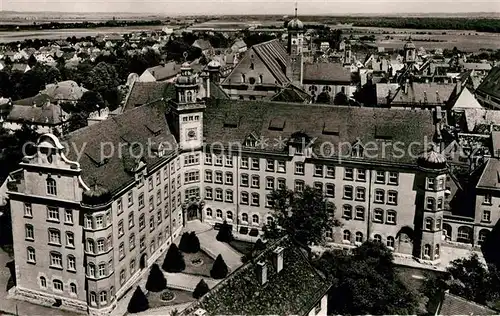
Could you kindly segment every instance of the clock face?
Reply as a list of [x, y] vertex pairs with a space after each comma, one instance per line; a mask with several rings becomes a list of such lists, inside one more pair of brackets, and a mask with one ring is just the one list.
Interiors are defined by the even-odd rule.
[[197, 134], [195, 129], [191, 129], [187, 131], [187, 139], [190, 140], [196, 139], [196, 136]]

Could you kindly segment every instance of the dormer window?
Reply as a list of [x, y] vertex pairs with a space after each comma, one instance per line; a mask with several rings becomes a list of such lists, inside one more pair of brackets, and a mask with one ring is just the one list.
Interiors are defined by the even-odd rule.
[[362, 147], [359, 143], [357, 144], [356, 144], [352, 147], [351, 154], [352, 157], [357, 157], [359, 158], [363, 156], [363, 152], [364, 150], [363, 145]]
[[255, 147], [256, 145], [256, 140], [252, 138], [248, 138], [245, 142], [245, 146], [248, 147]]
[[180, 100], [178, 100], [182, 103], [185, 102], [185, 95], [182, 93], [180, 93]]
[[262, 84], [263, 82], [263, 76], [261, 73], [259, 76], [259, 84]]
[[241, 74], [241, 77], [242, 83], [245, 83], [246, 79], [245, 74]]
[[298, 155], [303, 155], [304, 153], [303, 147], [302, 146], [299, 146], [295, 147], [295, 154]]
[[253, 70], [254, 70], [254, 63], [252, 62], [250, 66], [250, 69]]
[[193, 95], [191, 91], [188, 91], [187, 94], [187, 102], [192, 102]]

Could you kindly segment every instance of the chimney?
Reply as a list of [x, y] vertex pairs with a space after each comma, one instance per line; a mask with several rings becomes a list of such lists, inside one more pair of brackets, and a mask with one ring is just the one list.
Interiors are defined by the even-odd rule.
[[409, 89], [409, 79], [406, 79], [403, 92], [408, 93]]
[[283, 268], [283, 258], [284, 248], [282, 247], [278, 247], [273, 251], [273, 255], [272, 257], [274, 268], [276, 269], [276, 273], [279, 273]]
[[261, 261], [257, 263], [257, 275], [259, 282], [261, 285], [265, 285], [267, 282], [267, 267], [265, 262]]
[[210, 98], [210, 94], [211, 96], [210, 91], [211, 93], [210, 88], [210, 77], [209, 75], [206, 79], [206, 97], [207, 99]]

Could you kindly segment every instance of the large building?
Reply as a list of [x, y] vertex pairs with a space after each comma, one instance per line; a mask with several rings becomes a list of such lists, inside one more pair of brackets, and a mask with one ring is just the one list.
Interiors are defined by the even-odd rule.
[[440, 141], [443, 115], [439, 109], [411, 111], [400, 109], [367, 108], [275, 102], [241, 101], [208, 98], [202, 99], [201, 86], [188, 64], [184, 64], [175, 85], [175, 97], [128, 108], [121, 114], [74, 132], [60, 140], [50, 133], [39, 138], [37, 154], [23, 159], [20, 170], [8, 185], [13, 227], [23, 227], [14, 231], [17, 296], [27, 300], [55, 302], [67, 308], [87, 310], [92, 314], [104, 314], [114, 309], [116, 302], [136, 281], [140, 271], [154, 262], [177, 236], [187, 221], [200, 220], [215, 226], [226, 220], [235, 232], [246, 234], [252, 230], [260, 231], [265, 224], [273, 220], [269, 195], [272, 190], [288, 187], [300, 192], [307, 185], [320, 189], [335, 206], [331, 211], [344, 225], [329, 230], [326, 237], [330, 243], [351, 248], [368, 239], [380, 240], [396, 252], [434, 264], [439, 262], [447, 194], [447, 176], [446, 159], [427, 145]]

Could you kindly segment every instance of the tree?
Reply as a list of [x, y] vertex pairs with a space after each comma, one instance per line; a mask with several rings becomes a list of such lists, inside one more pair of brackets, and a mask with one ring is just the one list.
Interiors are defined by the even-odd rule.
[[220, 254], [219, 254], [216, 259], [210, 272], [211, 277], [215, 279], [222, 279], [226, 277], [228, 273], [228, 268], [225, 262]]
[[418, 295], [404, 285], [398, 277], [394, 270], [394, 265], [384, 244], [372, 241], [368, 241], [361, 246], [353, 250], [353, 254], [340, 250], [325, 253], [315, 264], [328, 278], [333, 283], [329, 293], [328, 309], [327, 313], [337, 315], [376, 315], [415, 314], [418, 308]]
[[191, 232], [189, 237], [190, 245], [190, 252], [192, 253], [196, 253], [200, 251], [201, 247], [199, 239], [195, 232], [193, 232], [195, 231]]
[[182, 254], [175, 243], [173, 243], [169, 248], [165, 257], [162, 267], [164, 271], [174, 273], [180, 272], [184, 270], [185, 268], [185, 264], [184, 259]]
[[149, 303], [147, 298], [139, 286], [138, 285], [128, 305], [127, 309], [129, 313], [137, 313], [145, 311], [149, 308]]
[[100, 93], [93, 91], [89, 90], [89, 91], [84, 92], [82, 96], [78, 102], [77, 103], [76, 110], [79, 112], [84, 111], [82, 112], [90, 113], [96, 111], [97, 109], [101, 109], [105, 107], [105, 103]]
[[149, 291], [156, 292], [160, 292], [167, 288], [167, 281], [164, 276], [163, 272], [161, 271], [159, 266], [155, 263], [151, 267], [149, 276], [146, 285], [146, 289]]
[[307, 185], [302, 192], [296, 192], [286, 189], [271, 192], [270, 200], [272, 207], [272, 212], [274, 219], [270, 225], [265, 225], [264, 230], [264, 237], [267, 239], [276, 239], [286, 234], [290, 235], [298, 241], [306, 245], [313, 243], [319, 244], [324, 241], [325, 232], [333, 226], [339, 223], [333, 220], [334, 205], [326, 199], [322, 192]]
[[189, 232], [184, 232], [181, 237], [180, 241], [179, 242], [179, 249], [180, 251], [188, 253], [189, 251]]
[[321, 92], [318, 96], [316, 100], [316, 103], [327, 104], [329, 104], [331, 101], [330, 95], [326, 92]]
[[254, 246], [254, 250], [261, 251], [261, 250], [265, 250], [266, 248], [266, 246], [263, 241], [259, 238], [256, 242]]
[[193, 292], [193, 296], [195, 299], [199, 299], [200, 298], [204, 295], [209, 292], [210, 289], [209, 288], [205, 281], [202, 278], [196, 286]]
[[220, 228], [218, 233], [216, 237], [217, 240], [221, 242], [229, 242], [233, 240], [232, 230], [229, 224], [227, 224], [227, 221], [224, 221]]
[[346, 95], [342, 92], [340, 92], [336, 94], [333, 101], [335, 105], [348, 105], [348, 99]]

